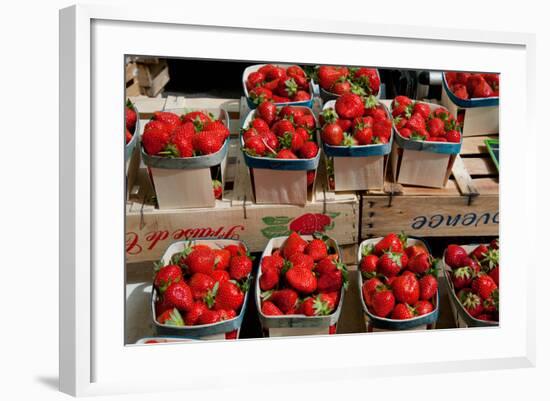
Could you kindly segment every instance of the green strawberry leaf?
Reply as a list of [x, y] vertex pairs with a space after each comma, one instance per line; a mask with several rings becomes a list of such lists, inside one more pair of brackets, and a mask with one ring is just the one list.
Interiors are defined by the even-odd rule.
[[269, 226], [265, 228], [261, 230], [261, 231], [264, 236], [264, 237], [269, 239], [281, 236], [286, 236], [290, 235], [290, 231], [287, 226]]
[[336, 218], [337, 217], [342, 213], [339, 212], [328, 212], [324, 214], [328, 216], [332, 219]]
[[267, 225], [282, 225], [290, 223], [291, 220], [292, 222], [292, 218], [285, 216], [269, 216], [262, 218], [263, 223]]

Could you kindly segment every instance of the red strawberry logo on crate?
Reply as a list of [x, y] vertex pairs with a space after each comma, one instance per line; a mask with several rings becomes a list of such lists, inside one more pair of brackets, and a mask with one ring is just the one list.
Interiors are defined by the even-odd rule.
[[322, 232], [334, 229], [334, 219], [341, 214], [337, 212], [335, 213], [307, 213], [295, 218], [284, 216], [268, 216], [263, 218], [262, 221], [268, 226], [261, 230], [262, 234], [267, 238], [272, 238], [280, 236], [288, 236], [292, 230], [302, 235], [311, 235], [316, 232]]

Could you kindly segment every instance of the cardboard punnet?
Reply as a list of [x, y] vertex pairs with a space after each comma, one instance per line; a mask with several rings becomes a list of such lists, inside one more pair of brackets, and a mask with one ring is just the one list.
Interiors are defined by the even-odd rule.
[[[328, 102], [328, 101], [337, 99], [340, 95], [334, 93], [326, 90], [321, 87], [316, 83], [318, 87], [318, 91], [319, 95], [323, 102]], [[373, 95], [378, 99], [380, 99], [381, 93], [382, 92], [381, 87], [378, 92]], [[378, 69], [376, 67], [376, 72], [378, 76], [379, 81], [380, 79], [380, 74]], [[369, 68], [371, 67], [366, 67]]]

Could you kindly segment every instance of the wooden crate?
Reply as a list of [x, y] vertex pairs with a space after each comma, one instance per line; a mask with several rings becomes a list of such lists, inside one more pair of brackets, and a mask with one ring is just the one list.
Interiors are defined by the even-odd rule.
[[483, 141], [496, 136], [464, 137], [461, 153], [456, 159], [452, 172], [452, 177], [444, 188], [440, 189], [401, 186], [387, 181], [384, 191], [369, 191], [361, 193], [361, 227], [360, 238], [384, 235], [390, 232], [404, 232], [411, 235], [421, 236], [471, 236], [498, 235], [499, 223], [499, 193], [498, 172], [491, 159]]
[[[155, 207], [154, 194], [146, 168], [142, 165], [126, 206], [126, 250], [127, 262], [136, 262], [157, 260], [172, 242], [186, 238], [212, 237], [238, 239], [244, 240], [253, 253], [262, 251], [271, 237], [287, 234], [294, 225], [303, 220], [316, 221], [315, 214], [324, 214], [331, 219], [326, 233], [337, 240], [339, 244], [354, 247], [358, 241], [359, 207], [359, 198], [354, 192], [337, 194], [327, 190], [327, 181], [321, 178], [317, 181], [312, 201], [303, 206], [291, 205], [260, 205], [254, 203], [247, 170], [237, 138], [240, 127], [240, 107], [239, 100], [229, 100], [225, 99], [223, 103], [227, 106], [232, 134], [228, 151], [224, 195], [223, 200], [216, 200], [215, 208], [176, 209], [160, 210]], [[182, 97], [155, 98], [135, 97], [130, 100], [134, 101], [140, 111], [141, 126], [144, 126], [148, 117], [156, 110], [185, 108], [186, 99]], [[221, 99], [203, 100], [205, 108], [210, 108], [215, 104], [220, 105]], [[327, 177], [324, 173], [319, 177]]]
[[125, 67], [126, 75], [126, 97], [142, 95], [153, 97], [158, 96], [162, 91], [170, 79], [168, 67], [166, 60], [155, 58], [143, 58], [137, 57], [128, 62]]
[[138, 73], [138, 69], [136, 63], [130, 61], [125, 67], [125, 79], [126, 97], [131, 97], [140, 95], [140, 87], [139, 82], [137, 77]]

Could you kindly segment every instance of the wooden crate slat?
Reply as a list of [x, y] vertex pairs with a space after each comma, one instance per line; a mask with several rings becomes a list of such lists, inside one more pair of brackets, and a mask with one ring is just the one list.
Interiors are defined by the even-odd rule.
[[477, 157], [473, 158], [463, 158], [463, 162], [466, 169], [471, 176], [480, 175], [489, 175], [493, 176], [499, 173], [498, 172], [492, 161], [489, 157]]
[[488, 152], [484, 141], [488, 139], [498, 139], [498, 135], [485, 135], [487, 136], [465, 137], [464, 136], [461, 148], [461, 154], [464, 155], [487, 154]]
[[457, 155], [452, 169], [452, 173], [454, 177], [456, 183], [462, 195], [475, 196], [479, 195], [479, 193], [475, 186], [471, 177], [460, 155]]

